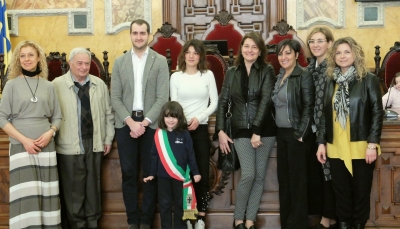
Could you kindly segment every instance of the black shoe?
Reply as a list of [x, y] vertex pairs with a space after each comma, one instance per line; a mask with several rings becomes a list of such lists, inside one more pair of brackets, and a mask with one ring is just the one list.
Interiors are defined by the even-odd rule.
[[364, 229], [365, 228], [365, 224], [355, 224], [354, 227], [354, 229]]
[[339, 229], [351, 229], [351, 224], [350, 224], [346, 222], [340, 222], [340, 226]]
[[233, 228], [236, 229], [248, 229], [245, 227], [245, 223], [241, 223], [235, 226], [235, 220], [233, 223]]

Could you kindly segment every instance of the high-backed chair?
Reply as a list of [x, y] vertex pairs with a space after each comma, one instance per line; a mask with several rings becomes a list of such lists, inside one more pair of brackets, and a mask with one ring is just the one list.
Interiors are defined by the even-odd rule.
[[298, 63], [305, 68], [308, 64], [307, 58], [308, 54], [308, 49], [304, 42], [297, 36], [297, 32], [283, 19], [274, 26], [269, 34], [269, 37], [265, 41], [266, 46], [268, 51], [267, 59], [268, 63], [269, 61], [273, 66], [277, 75], [279, 73], [280, 65], [277, 58], [276, 47], [279, 42], [285, 39], [293, 39], [299, 41], [301, 48], [300, 54], [298, 58]]
[[[106, 82], [106, 74], [104, 68], [104, 67], [100, 61], [95, 55], [92, 51], [91, 53], [91, 62], [90, 67], [89, 74], [91, 74], [100, 78], [105, 82]], [[88, 51], [91, 51], [89, 50], [91, 49], [87, 48]]]
[[228, 67], [222, 55], [220, 55], [216, 49], [206, 47], [206, 59], [208, 63], [209, 70], [213, 72], [215, 79], [218, 92], [218, 94], [220, 93], [225, 75], [226, 72]]
[[204, 33], [201, 40], [227, 40], [228, 44], [228, 50], [233, 49], [233, 53], [236, 57], [240, 44], [242, 38], [245, 34], [243, 30], [238, 26], [238, 22], [234, 19], [232, 15], [225, 10], [221, 10], [214, 18], [211, 22], [209, 27]]
[[178, 56], [181, 51], [185, 41], [182, 40], [176, 29], [172, 27], [173, 26], [166, 21], [157, 31], [153, 36], [153, 40], [149, 43], [149, 47], [153, 47], [153, 50], [164, 56], [168, 59], [170, 71], [176, 68]]
[[375, 46], [375, 52], [376, 56], [374, 57], [375, 61], [375, 73], [380, 79], [382, 92], [386, 93], [392, 82], [394, 77], [397, 72], [400, 72], [400, 42], [396, 42], [395, 41], [394, 46], [391, 47], [389, 51], [385, 56], [383, 60], [381, 66], [380, 63], [381, 59], [380, 54], [380, 46]]
[[59, 52], [50, 52], [48, 56], [46, 57], [48, 68], [48, 80], [51, 81], [55, 79], [55, 78], [65, 74], [65, 70], [62, 67], [62, 54], [61, 56]]
[[0, 82], [1, 88], [1, 94], [3, 91], [3, 89], [7, 80], [6, 67], [8, 71], [8, 68], [7, 67], [4, 63], [4, 54], [1, 53], [0, 56], [0, 76], [1, 84]]

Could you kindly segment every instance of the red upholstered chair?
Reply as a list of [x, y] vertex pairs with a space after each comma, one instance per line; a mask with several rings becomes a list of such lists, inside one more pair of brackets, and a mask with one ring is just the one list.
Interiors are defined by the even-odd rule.
[[226, 72], [228, 67], [222, 55], [219, 54], [216, 49], [211, 49], [207, 48], [206, 51], [206, 59], [208, 63], [209, 70], [213, 72], [216, 82], [217, 89], [219, 94], [221, 91], [222, 86], [225, 75]]
[[211, 22], [210, 26], [204, 33], [201, 40], [227, 40], [228, 44], [228, 50], [233, 49], [233, 53], [236, 57], [240, 44], [242, 38], [245, 34], [243, 30], [238, 26], [238, 21], [234, 20], [232, 15], [225, 10], [221, 10], [218, 15], [217, 14]]
[[[93, 52], [91, 52], [91, 62], [90, 67], [89, 74], [91, 74], [100, 78], [105, 82], [106, 82], [106, 74], [103, 66], [99, 59], [97, 58]], [[89, 50], [91, 49], [87, 48], [88, 51], [91, 51]]]
[[58, 77], [62, 75], [67, 71], [69, 71], [65, 69], [68, 68], [69, 70], [69, 66], [65, 65], [66, 62], [66, 60], [64, 64], [62, 61], [63, 55], [65, 59], [66, 54], [64, 53], [60, 55], [60, 53], [58, 52], [51, 52], [50, 51], [49, 56], [46, 57], [48, 68], [48, 80], [51, 81]]
[[375, 73], [379, 78], [380, 79], [382, 92], [386, 93], [392, 82], [393, 84], [393, 79], [396, 73], [400, 71], [400, 42], [395, 42], [393, 47], [391, 47], [389, 51], [385, 56], [383, 60], [381, 67], [380, 64], [380, 59], [381, 61], [379, 46], [375, 46]]
[[293, 28], [292, 26], [288, 25], [286, 21], [283, 18], [277, 25], [272, 28], [272, 30], [269, 34], [269, 37], [265, 41], [268, 50], [267, 61], [271, 63], [275, 70], [276, 75], [279, 73], [280, 65], [277, 58], [277, 54], [275, 50], [278, 43], [285, 39], [293, 39], [298, 41], [301, 45], [301, 49], [299, 57], [298, 62], [301, 66], [306, 67], [308, 64], [307, 58], [308, 54], [308, 50], [306, 44], [297, 36], [297, 32]]
[[185, 42], [181, 39], [180, 34], [176, 34], [176, 29], [172, 27], [173, 26], [166, 21], [157, 31], [153, 36], [153, 40], [149, 43], [149, 47], [150, 47], [155, 51], [164, 56], [169, 58], [170, 66], [169, 64], [170, 71], [176, 69], [177, 61], [179, 53], [180, 53]]

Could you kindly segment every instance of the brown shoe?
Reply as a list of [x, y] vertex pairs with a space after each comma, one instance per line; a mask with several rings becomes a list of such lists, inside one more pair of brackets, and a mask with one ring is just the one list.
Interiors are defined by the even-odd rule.
[[139, 229], [139, 227], [137, 225], [131, 224], [128, 226], [128, 229]]

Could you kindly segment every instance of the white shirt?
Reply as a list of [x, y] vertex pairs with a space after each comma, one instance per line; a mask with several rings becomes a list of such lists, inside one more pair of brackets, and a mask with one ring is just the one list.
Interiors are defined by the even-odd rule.
[[135, 53], [133, 47], [131, 51], [132, 58], [132, 62], [134, 77], [134, 94], [133, 105], [132, 110], [135, 111], [143, 110], [144, 109], [143, 100], [143, 93], [142, 95], [143, 87], [143, 75], [146, 62], [148, 54], [149, 49], [148, 46], [140, 59], [136, 53]]
[[187, 74], [181, 71], [173, 73], [170, 80], [170, 93], [171, 101], [175, 101], [179, 102], [183, 109], [187, 121], [189, 121], [194, 117], [198, 118], [199, 124], [207, 124], [209, 116], [217, 109], [218, 99], [218, 94], [215, 79], [213, 73], [208, 70], [204, 74], [199, 71], [196, 74], [192, 75]]

